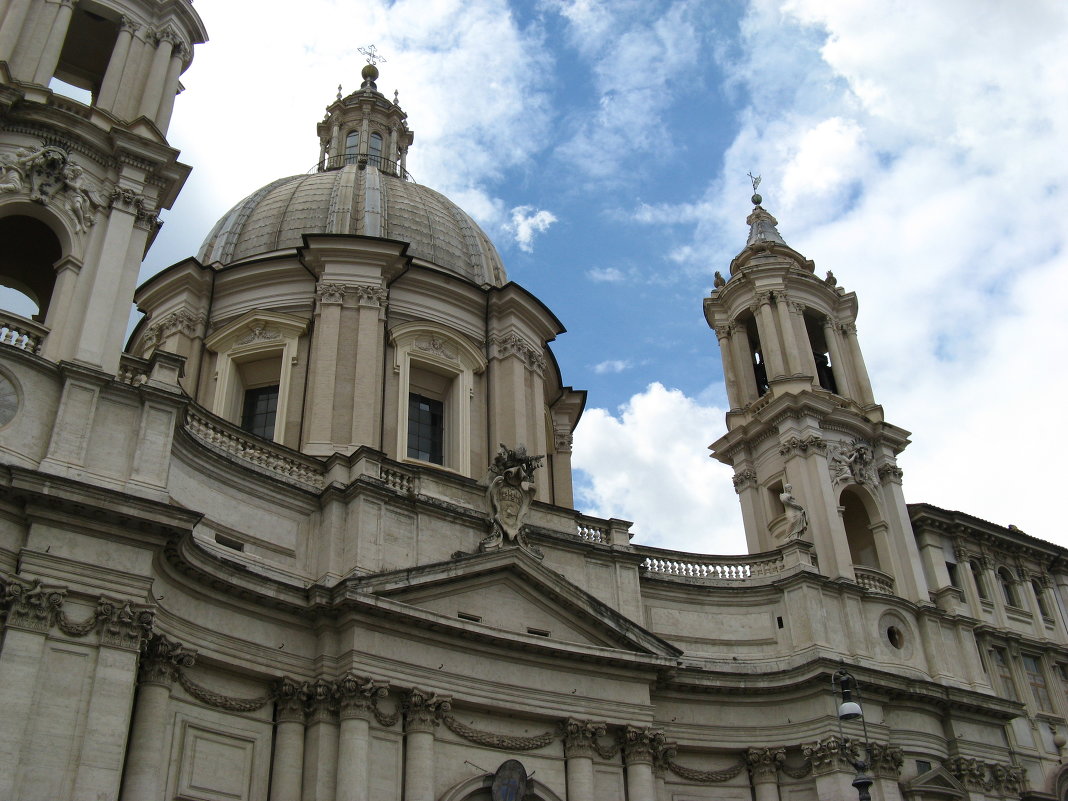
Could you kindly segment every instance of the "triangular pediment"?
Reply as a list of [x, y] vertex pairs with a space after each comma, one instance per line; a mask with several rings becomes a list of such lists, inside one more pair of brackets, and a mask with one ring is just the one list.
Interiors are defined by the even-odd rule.
[[965, 787], [952, 775], [943, 766], [939, 765], [924, 773], [917, 776], [901, 785], [904, 797], [909, 800], [926, 801], [957, 799], [969, 799], [970, 797]]
[[682, 652], [646, 630], [518, 549], [505, 549], [497, 552], [463, 557], [449, 562], [358, 579], [360, 590], [454, 621], [455, 625], [502, 636], [517, 636], [528, 643], [542, 639], [550, 643], [619, 650], [646, 655], [675, 657]]

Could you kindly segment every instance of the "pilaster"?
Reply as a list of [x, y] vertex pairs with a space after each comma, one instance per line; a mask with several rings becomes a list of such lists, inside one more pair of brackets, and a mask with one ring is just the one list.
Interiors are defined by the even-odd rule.
[[434, 778], [434, 731], [451, 708], [451, 699], [413, 687], [404, 699], [403, 706], [405, 738], [404, 801], [435, 801]]

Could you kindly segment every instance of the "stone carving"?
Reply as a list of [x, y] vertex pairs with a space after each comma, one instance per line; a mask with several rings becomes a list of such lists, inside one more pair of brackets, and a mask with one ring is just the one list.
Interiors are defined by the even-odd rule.
[[757, 473], [752, 469], [745, 469], [735, 474], [732, 479], [736, 493], [740, 493], [748, 487], [756, 484], [757, 480]]
[[181, 668], [191, 667], [195, 662], [196, 652], [162, 634], [156, 633], [142, 640], [139, 667], [139, 679], [141, 683], [171, 684], [176, 680]]
[[45, 632], [50, 629], [56, 614], [65, 599], [66, 588], [44, 586], [39, 579], [26, 580], [16, 576], [0, 577], [3, 584], [3, 593], [0, 597], [0, 607], [6, 611], [6, 625]]
[[761, 206], [757, 205], [745, 220], [750, 226], [750, 232], [746, 246], [768, 247], [773, 243], [782, 245], [786, 244], [777, 229], [777, 220]]
[[828, 270], [824, 279], [825, 283], [832, 287], [837, 286], [838, 281], [831, 270]]
[[885, 744], [869, 742], [867, 748], [871, 769], [876, 776], [883, 778], [898, 779], [904, 762], [904, 756], [901, 748]]
[[747, 759], [743, 756], [735, 765], [721, 770], [703, 771], [683, 766], [677, 763], [669, 757], [664, 760], [667, 768], [677, 775], [687, 780], [699, 783], [719, 783], [731, 780], [740, 774], [747, 766]]
[[714, 288], [719, 289], [725, 286], [726, 282], [722, 275], [719, 271], [715, 271], [714, 278]]
[[490, 342], [496, 347], [496, 354], [499, 359], [511, 355], [515, 355], [523, 361], [528, 369], [540, 374], [544, 372], [546, 365], [546, 361], [540, 349], [533, 346], [517, 334], [513, 332], [503, 336], [497, 336], [491, 337]]
[[463, 738], [480, 745], [504, 751], [528, 751], [544, 747], [552, 743], [559, 735], [553, 730], [540, 735], [529, 737], [503, 735], [473, 728], [462, 723], [451, 714], [444, 714], [441, 721], [452, 732]]
[[565, 426], [554, 427], [554, 448], [557, 453], [571, 453], [573, 445], [573, 436], [569, 428]]
[[775, 781], [778, 769], [786, 760], [785, 748], [775, 748], [766, 747], [762, 748], [749, 748], [744, 756], [754, 781], [764, 782]]
[[500, 765], [494, 776], [491, 787], [491, 801], [523, 801], [527, 796], [527, 773], [525, 768], [519, 760], [509, 759]]
[[849, 444], [833, 443], [828, 446], [829, 468], [833, 484], [837, 486], [843, 483], [867, 484], [873, 486], [877, 485], [877, 476], [874, 464], [874, 453], [871, 445], [861, 439], [855, 439]]
[[663, 730], [652, 728], [641, 728], [628, 725], [621, 733], [621, 739], [625, 758], [628, 764], [641, 762], [654, 763], [657, 754], [663, 749], [666, 742], [666, 736]]
[[177, 673], [178, 682], [183, 689], [195, 698], [209, 706], [235, 712], [249, 712], [257, 710], [274, 700], [276, 696], [273, 689], [264, 695], [255, 698], [243, 699], [216, 693], [193, 681], [184, 670], [178, 668]]
[[458, 354], [446, 341], [436, 336], [432, 336], [428, 339], [415, 341], [415, 348], [424, 352], [430, 353], [450, 361], [458, 361]]
[[789, 526], [787, 532], [787, 540], [801, 539], [807, 531], [809, 525], [807, 511], [794, 497], [792, 493], [792, 485], [786, 484], [783, 491], [779, 497], [785, 508]]
[[356, 285], [347, 287], [348, 292], [356, 296], [358, 302], [362, 305], [377, 307], [384, 305], [387, 301], [388, 295], [387, 291], [381, 287], [369, 285]]
[[580, 757], [592, 758], [597, 755], [606, 760], [613, 759], [619, 752], [619, 745], [603, 746], [598, 739], [607, 733], [607, 723], [569, 718], [562, 724], [565, 758]]
[[730, 337], [733, 332], [733, 326], [730, 324], [719, 324], [721, 325], [716, 325], [714, 329], [718, 339], [726, 339]]
[[1021, 767], [1013, 765], [1004, 765], [997, 763], [987, 763], [978, 759], [954, 756], [945, 761], [945, 768], [968, 789], [984, 792], [996, 792], [1008, 794], [1018, 794], [1025, 789], [1025, 774]]
[[307, 685], [306, 705], [305, 706], [306, 718], [308, 722], [333, 722], [338, 712], [338, 700], [336, 683], [319, 678]]
[[275, 329], [269, 327], [264, 323], [260, 321], [256, 321], [250, 324], [250, 328], [245, 334], [235, 341], [234, 345], [238, 346], [247, 344], [258, 341], [267, 341], [276, 340], [281, 338], [281, 333]]
[[305, 707], [309, 691], [309, 686], [307, 682], [300, 683], [289, 677], [283, 677], [277, 681], [272, 689], [272, 694], [276, 702], [276, 721], [281, 722], [296, 722], [303, 723]]
[[903, 476], [903, 470], [895, 465], [885, 464], [878, 468], [877, 474], [880, 480], [885, 481], [891, 480], [896, 481], [900, 481]]
[[859, 749], [856, 743], [848, 740], [844, 741], [837, 736], [831, 736], [819, 741], [802, 745], [801, 750], [803, 755], [811, 764], [813, 772], [818, 775], [832, 771], [844, 765], [853, 766], [860, 758]]
[[412, 688], [407, 695], [403, 703], [403, 708], [406, 732], [413, 731], [431, 732], [439, 725], [443, 718], [451, 709], [451, 697], [428, 692], [417, 688]]
[[342, 284], [330, 283], [320, 284], [317, 289], [317, 295], [320, 303], [334, 303], [339, 304], [343, 302], [346, 286]]
[[795, 452], [803, 454], [810, 450], [817, 451], [823, 451], [827, 449], [827, 444], [818, 434], [810, 434], [803, 437], [799, 437], [795, 435], [788, 438], [780, 445], [780, 455], [787, 456]]
[[31, 200], [47, 205], [57, 198], [74, 219], [77, 234], [87, 230], [96, 222], [96, 211], [105, 205], [105, 199], [87, 183], [83, 167], [69, 161], [68, 153], [56, 145], [45, 145], [35, 149], [19, 148], [13, 153], [0, 156], [0, 193], [10, 192], [15, 193], [27, 191]]
[[535, 492], [533, 479], [534, 471], [541, 466], [543, 456], [528, 456], [523, 444], [513, 450], [502, 444], [490, 470], [492, 478], [487, 489], [487, 495], [492, 513], [490, 534], [480, 542], [479, 550], [484, 552], [502, 547], [505, 542], [513, 543], [536, 555], [541, 556], [528, 542], [523, 529], [524, 520]]
[[341, 718], [361, 717], [374, 712], [377, 699], [383, 698], [388, 695], [388, 682], [386, 682], [355, 674], [349, 671], [337, 683], [337, 694], [339, 701]]
[[195, 314], [187, 309], [182, 308], [164, 316], [147, 327], [142, 340], [145, 347], [151, 347], [175, 333], [181, 333], [192, 338], [198, 336], [206, 320], [204, 315]]

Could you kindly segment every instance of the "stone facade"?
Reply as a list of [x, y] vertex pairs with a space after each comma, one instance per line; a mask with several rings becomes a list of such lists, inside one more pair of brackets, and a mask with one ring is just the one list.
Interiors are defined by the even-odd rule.
[[[909, 442], [875, 402], [856, 335], [857, 299], [788, 246], [756, 196], [748, 242], [703, 305], [722, 352], [731, 411], [714, 455], [733, 466], [751, 553], [721, 557], [631, 545], [627, 521], [589, 518], [572, 509], [570, 447], [586, 395], [564, 384], [548, 346], [563, 326], [536, 298], [511, 282], [486, 235], [446, 199], [407, 180], [403, 162], [413, 139], [402, 110], [379, 93], [373, 66], [358, 91], [333, 103], [318, 128], [321, 171], [309, 182], [277, 181], [244, 201], [213, 230], [200, 252], [134, 289], [141, 254], [188, 172], [164, 138], [179, 75], [206, 34], [189, 2], [96, 0], [90, 9], [66, 0], [0, 0], [0, 233], [33, 257], [4, 278], [40, 302], [39, 320], [0, 315], [0, 798], [222, 801], [488, 801], [524, 791], [527, 801], [847, 800], [861, 760], [880, 800], [1066, 798], [1062, 753], [1068, 732], [1068, 551], [1016, 530], [929, 505], [906, 505], [896, 456]], [[845, 663], [859, 683], [865, 723], [838, 720], [830, 676]], [[83, 83], [94, 95], [89, 107], [50, 93], [51, 77]], [[123, 352], [121, 324], [131, 297], [147, 315]], [[76, 59], [62, 46], [70, 35], [92, 42]]]

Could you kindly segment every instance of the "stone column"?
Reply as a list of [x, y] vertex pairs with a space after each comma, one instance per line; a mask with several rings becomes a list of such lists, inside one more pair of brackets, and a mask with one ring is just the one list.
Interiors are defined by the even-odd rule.
[[786, 373], [785, 363], [779, 342], [775, 315], [771, 308], [772, 302], [772, 293], [767, 291], [757, 293], [756, 300], [756, 318], [761, 347], [761, 352], [765, 361], [768, 380], [782, 376]]
[[868, 743], [868, 756], [871, 764], [870, 769], [871, 774], [875, 780], [875, 786], [881, 794], [882, 801], [901, 801], [902, 797], [900, 791], [899, 780], [904, 760], [903, 749], [878, 743]]
[[568, 508], [572, 508], [574, 504], [571, 468], [573, 447], [573, 437], [569, 424], [554, 425], [553, 436], [554, 447], [552, 476], [553, 482], [553, 503]]
[[623, 749], [626, 767], [627, 787], [627, 801], [656, 801], [656, 790], [653, 773], [653, 766], [656, 755], [665, 747], [665, 733], [658, 729], [627, 726], [623, 734]]
[[788, 305], [793, 334], [798, 344], [799, 356], [802, 366], [802, 374], [816, 376], [815, 362], [807, 325], [804, 314], [807, 307], [803, 302], [789, 301]]
[[146, 640], [141, 649], [138, 689], [120, 801], [141, 801], [162, 796], [167, 772], [167, 759], [164, 748], [171, 688], [181, 667], [190, 667], [195, 661], [195, 652], [161, 634], [155, 634]]
[[451, 698], [413, 688], [403, 702], [405, 734], [404, 801], [434, 801], [436, 797], [434, 777], [434, 730], [440, 724], [441, 718], [451, 710]]
[[735, 364], [732, 348], [732, 328], [730, 324], [716, 325], [715, 330], [721, 354], [729, 408], [736, 409], [744, 405], [738, 379], [738, 368]]
[[158, 112], [172, 53], [179, 40], [176, 34], [170, 30], [164, 30], [155, 33], [156, 48], [148, 74], [143, 89], [137, 116], [143, 116], [154, 121]]
[[0, 61], [10, 62], [21, 33], [32, 0], [11, 0], [10, 4], [0, 26]]
[[[801, 356], [800, 347], [802, 343], [798, 343], [789, 307], [789, 302], [784, 294], [777, 297], [776, 309], [785, 347], [785, 358], [788, 375], [802, 375], [804, 371], [804, 362]], [[805, 351], [809, 350], [807, 335], [804, 341]]]
[[276, 691], [274, 757], [271, 778], [270, 801], [299, 801], [301, 796], [304, 755], [304, 708], [308, 692], [307, 683], [299, 684], [286, 676], [277, 684]]
[[134, 32], [140, 27], [128, 17], [122, 15], [120, 29], [96, 101], [96, 106], [110, 111], [114, 111], [114, 106], [127, 62]]
[[743, 406], [755, 400], [759, 397], [747, 329], [745, 325], [736, 322], [730, 324], [730, 343], [737, 371], [740, 405]]
[[568, 801], [595, 801], [594, 789], [593, 758], [595, 751], [595, 739], [606, 734], [607, 724], [584, 720], [567, 719], [564, 729], [564, 750], [566, 761], [566, 784]]
[[779, 801], [778, 782], [778, 769], [785, 761], [785, 748], [750, 748], [745, 754], [754, 791], [755, 801]]
[[55, 0], [59, 5], [47, 39], [39, 58], [33, 81], [38, 84], [47, 85], [55, 72], [67, 34], [73, 11], [74, 0]]
[[839, 335], [833, 319], [829, 316], [825, 316], [823, 323], [823, 329], [831, 360], [831, 370], [838, 390], [838, 394], [849, 397], [856, 397], [856, 392], [853, 375], [842, 355], [842, 349], [839, 343]]
[[810, 761], [819, 799], [850, 799], [856, 797], [857, 792], [851, 785], [856, 772], [846, 757], [844, 743], [836, 736], [829, 736], [820, 741], [802, 745], [802, 755]]
[[664, 741], [654, 753], [653, 771], [657, 801], [666, 801], [668, 797], [666, 782], [666, 774], [669, 769], [669, 764], [677, 752], [677, 743]]
[[334, 453], [333, 442], [334, 395], [341, 323], [341, 312], [347, 286], [334, 283], [321, 283], [317, 288], [317, 295], [314, 344], [315, 353], [310, 359], [309, 398], [305, 411], [307, 430], [304, 436], [307, 452], [313, 455], [326, 456]]
[[370, 721], [373, 716], [373, 706], [377, 698], [385, 697], [388, 693], [388, 684], [349, 672], [338, 683], [338, 693], [340, 704], [340, 731], [338, 753], [338, 768], [336, 801], [371, 801], [370, 790]]
[[31, 718], [31, 711], [48, 633], [65, 596], [65, 589], [43, 587], [37, 579], [32, 583], [13, 576], [0, 590], [0, 600], [9, 604], [0, 652], [0, 698], [3, 704], [4, 725], [0, 727], [0, 798], [13, 798], [19, 765], [23, 760], [27, 725]]
[[[381, 378], [385, 312], [388, 292], [381, 286], [369, 285], [358, 285], [348, 288], [357, 300], [357, 316], [353, 397], [355, 413], [351, 419], [350, 443], [368, 443], [380, 448], [382, 404]], [[407, 404], [407, 397], [399, 401]]]
[[156, 125], [162, 133], [166, 135], [173, 110], [174, 104], [180, 88], [179, 80], [184, 61], [189, 54], [184, 43], [178, 42], [171, 55], [163, 88], [163, 92], [155, 118]]
[[846, 350], [849, 354], [852, 371], [852, 376], [856, 383], [855, 390], [858, 395], [857, 400], [864, 404], [874, 404], [874, 398], [870, 380], [856, 334], [857, 330], [855, 324], [851, 322], [841, 324], [839, 329], [843, 335]]
[[301, 801], [335, 801], [337, 781], [339, 738], [338, 715], [338, 702], [335, 684], [320, 678], [310, 685], [306, 707], [305, 752]]

